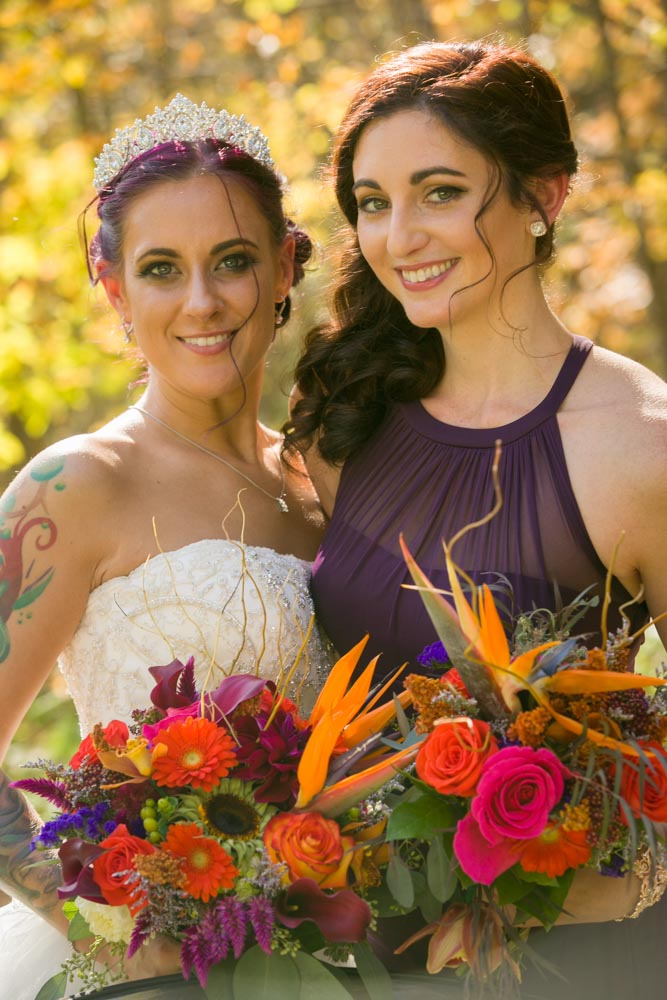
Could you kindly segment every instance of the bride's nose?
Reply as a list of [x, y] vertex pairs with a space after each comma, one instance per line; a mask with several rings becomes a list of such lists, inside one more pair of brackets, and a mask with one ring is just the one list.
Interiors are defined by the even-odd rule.
[[429, 238], [417, 213], [408, 209], [394, 207], [391, 212], [386, 233], [386, 249], [390, 256], [397, 260], [405, 260], [413, 253], [424, 248], [428, 242]]
[[187, 289], [185, 308], [187, 313], [194, 317], [207, 317], [218, 311], [222, 305], [214, 277], [208, 274], [196, 271], [192, 274]]

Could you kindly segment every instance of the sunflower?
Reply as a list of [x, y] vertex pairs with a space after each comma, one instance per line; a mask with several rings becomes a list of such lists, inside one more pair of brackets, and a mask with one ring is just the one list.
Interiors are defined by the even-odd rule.
[[205, 718], [187, 718], [172, 724], [159, 732], [153, 754], [152, 777], [159, 786], [176, 787], [188, 785], [208, 791], [212, 790], [237, 762], [232, 738], [214, 723]]
[[184, 823], [171, 826], [162, 845], [163, 850], [180, 859], [185, 880], [185, 891], [192, 896], [205, 902], [219, 893], [221, 889], [232, 889], [239, 873], [229, 855], [215, 839], [203, 835], [199, 826], [194, 823]]
[[236, 865], [243, 872], [248, 870], [253, 858], [263, 850], [262, 833], [268, 821], [276, 813], [276, 807], [265, 802], [256, 802], [252, 785], [235, 778], [226, 778], [221, 781], [212, 794], [199, 803], [198, 814], [209, 832], [224, 841], [225, 849], [231, 854]]

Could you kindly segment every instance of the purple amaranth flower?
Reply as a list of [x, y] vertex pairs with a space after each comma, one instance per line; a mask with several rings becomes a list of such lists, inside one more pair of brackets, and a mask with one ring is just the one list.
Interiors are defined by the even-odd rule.
[[10, 787], [16, 788], [36, 794], [46, 799], [60, 809], [67, 809], [71, 807], [71, 794], [69, 788], [64, 782], [43, 778], [28, 778], [18, 780], [10, 783]]
[[243, 952], [248, 926], [248, 915], [245, 905], [239, 900], [232, 897], [228, 897], [221, 900], [216, 907], [216, 913], [221, 924], [233, 949], [235, 958], [239, 958]]
[[417, 662], [423, 666], [432, 669], [442, 668], [450, 663], [449, 657], [442, 642], [438, 642], [428, 645], [424, 648], [417, 658]]
[[297, 769], [306, 743], [310, 735], [310, 728], [298, 728], [291, 714], [279, 708], [269, 726], [267, 726], [269, 715], [261, 711], [257, 716], [247, 716], [235, 719], [234, 727], [239, 743], [237, 754], [239, 764], [235, 770], [235, 776], [244, 781], [258, 782], [259, 786], [254, 793], [257, 801], [292, 806], [296, 800], [298, 789]]
[[249, 898], [248, 905], [248, 913], [258, 944], [267, 954], [271, 954], [271, 947], [272, 933], [275, 921], [275, 911], [272, 902], [265, 897], [258, 896]]
[[220, 903], [214, 909], [207, 912], [198, 925], [193, 926], [186, 931], [182, 944], [181, 955], [181, 962], [184, 978], [188, 980], [193, 968], [203, 989], [205, 989], [211, 967], [227, 957], [231, 941], [221, 920]]

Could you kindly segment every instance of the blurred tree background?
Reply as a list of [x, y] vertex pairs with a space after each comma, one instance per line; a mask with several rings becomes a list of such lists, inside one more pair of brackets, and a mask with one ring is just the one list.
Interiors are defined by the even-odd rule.
[[[353, 89], [378, 58], [423, 39], [456, 40], [493, 36], [525, 43], [559, 78], [571, 99], [582, 170], [558, 231], [559, 258], [547, 277], [553, 306], [570, 328], [667, 375], [667, 180], [665, 172], [667, 0], [235, 0], [4, 0], [0, 10], [0, 190], [3, 227], [0, 236], [0, 487], [6, 486], [16, 468], [52, 440], [96, 426], [127, 405], [135, 368], [122, 349], [122, 333], [98, 290], [90, 288], [77, 232], [77, 219], [92, 197], [92, 160], [113, 131], [183, 92], [192, 99], [245, 114], [268, 134], [275, 159], [289, 179], [291, 210], [321, 246], [316, 263], [296, 300], [296, 313], [270, 363], [263, 417], [276, 427], [284, 417], [291, 367], [303, 331], [323, 315], [337, 219], [324, 171], [332, 136]], [[48, 729], [56, 734], [48, 751], [62, 757], [72, 736], [72, 715], [64, 709], [57, 675], [24, 724], [14, 757], [35, 756]], [[88, 214], [88, 229], [94, 231], [95, 207]]]

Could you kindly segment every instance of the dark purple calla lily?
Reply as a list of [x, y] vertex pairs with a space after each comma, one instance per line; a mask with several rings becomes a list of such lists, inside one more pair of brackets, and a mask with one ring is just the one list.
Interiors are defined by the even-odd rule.
[[217, 709], [213, 715], [214, 721], [219, 722], [223, 717], [227, 717], [243, 702], [259, 695], [266, 685], [266, 681], [263, 678], [247, 674], [236, 674], [224, 678], [214, 691], [204, 696], [207, 707]]
[[364, 940], [371, 920], [371, 910], [366, 902], [349, 889], [345, 889], [330, 893], [323, 891], [313, 879], [301, 878], [292, 883], [277, 900], [276, 917], [286, 927], [295, 928], [305, 920], [313, 921], [329, 943], [349, 943]]
[[106, 902], [106, 901], [93, 877], [92, 864], [97, 857], [104, 853], [103, 849], [96, 845], [87, 842], [79, 838], [74, 838], [67, 841], [60, 847], [59, 852], [63, 882], [62, 886], [58, 888], [57, 894], [60, 899], [66, 899], [78, 896], [96, 902]]
[[178, 658], [166, 665], [149, 667], [149, 671], [158, 682], [152, 690], [150, 695], [153, 705], [164, 711], [168, 708], [181, 708], [189, 705], [198, 698], [194, 677], [194, 657], [190, 657], [185, 665]]

